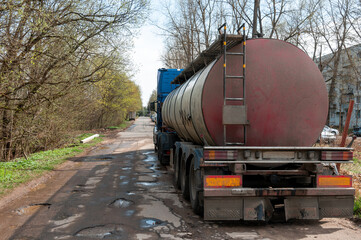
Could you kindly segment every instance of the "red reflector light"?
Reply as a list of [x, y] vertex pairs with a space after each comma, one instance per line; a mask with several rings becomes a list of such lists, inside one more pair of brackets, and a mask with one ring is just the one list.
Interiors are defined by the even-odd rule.
[[168, 150], [164, 152], [167, 154], [170, 154], [170, 150]]
[[237, 150], [204, 150], [204, 159], [207, 160], [233, 160], [237, 159]]
[[238, 187], [242, 186], [242, 180], [241, 176], [237, 175], [209, 175], [211, 176], [206, 176], [204, 180], [204, 187], [213, 188], [223, 188], [234, 187]]
[[328, 188], [326, 187], [332, 188], [336, 187], [337, 188], [345, 188], [352, 187], [352, 176], [340, 176], [324, 175], [320, 175], [322, 176], [317, 176], [317, 187], [323, 187]]
[[344, 152], [336, 151], [322, 151], [321, 160], [331, 160], [346, 161], [353, 160], [353, 152], [349, 151]]

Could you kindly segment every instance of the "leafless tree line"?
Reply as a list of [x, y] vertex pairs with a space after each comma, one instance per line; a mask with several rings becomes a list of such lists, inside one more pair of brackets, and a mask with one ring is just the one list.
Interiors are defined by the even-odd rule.
[[[280, 39], [292, 43], [307, 53], [318, 65], [322, 72], [326, 66], [332, 69], [332, 76], [326, 80], [329, 85], [329, 94], [330, 102], [334, 102], [336, 96], [336, 79], [340, 77], [340, 56], [349, 47], [356, 44], [360, 44], [361, 36], [361, 2], [357, 0], [260, 0], [259, 9], [257, 9], [257, 25], [256, 32], [265, 38], [271, 38]], [[235, 34], [238, 27], [245, 23], [248, 29], [247, 36], [252, 36], [254, 9], [255, 1], [245, 0], [176, 0], [174, 5], [166, 5], [165, 9], [166, 13], [167, 25], [163, 29], [166, 39], [166, 48], [163, 55], [163, 61], [168, 68], [184, 68], [212, 42], [218, 37], [217, 28], [226, 22], [229, 33]], [[327, 58], [320, 58], [326, 54], [332, 54]]]
[[[147, 0], [124, 0], [114, 1], [92, 0], [87, 1], [69, 0], [8, 0], [0, 2], [0, 160], [9, 160], [15, 156], [50, 146], [49, 141], [54, 143], [59, 140], [59, 135], [70, 129], [95, 127], [103, 126], [102, 121], [96, 118], [103, 118], [105, 112], [110, 105], [106, 101], [111, 96], [119, 98], [130, 98], [133, 93], [137, 96], [133, 103], [139, 105], [139, 88], [134, 83], [130, 83], [126, 72], [124, 46], [127, 42], [125, 37], [131, 33], [131, 28], [138, 25], [147, 7]], [[119, 88], [113, 89], [108, 88], [113, 82], [124, 83], [122, 87], [127, 96], [119, 96], [120, 92]], [[127, 103], [129, 109], [131, 104]]]

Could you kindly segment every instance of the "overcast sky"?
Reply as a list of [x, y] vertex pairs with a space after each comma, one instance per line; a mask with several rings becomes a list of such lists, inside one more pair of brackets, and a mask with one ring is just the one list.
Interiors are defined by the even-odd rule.
[[142, 102], [144, 107], [147, 104], [150, 96], [153, 90], [156, 89], [157, 71], [160, 68], [164, 67], [161, 61], [161, 55], [163, 51], [163, 37], [160, 35], [161, 31], [156, 27], [151, 24], [149, 20], [156, 21], [158, 25], [163, 17], [159, 15], [161, 6], [157, 0], [155, 1], [151, 1], [151, 8], [148, 21], [140, 30], [139, 34], [134, 40], [134, 48], [133, 61], [136, 66], [138, 70], [136, 72], [134, 79], [136, 83], [140, 86], [142, 95]]

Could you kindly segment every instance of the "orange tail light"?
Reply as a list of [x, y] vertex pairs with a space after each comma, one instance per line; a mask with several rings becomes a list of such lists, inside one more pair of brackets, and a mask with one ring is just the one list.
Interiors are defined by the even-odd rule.
[[223, 188], [238, 187], [242, 186], [242, 177], [238, 175], [208, 175], [210, 176], [206, 176], [204, 180], [204, 187], [207, 188]]
[[322, 175], [317, 177], [317, 187], [332, 188], [345, 188], [352, 187], [352, 176], [338, 176], [326, 175]]

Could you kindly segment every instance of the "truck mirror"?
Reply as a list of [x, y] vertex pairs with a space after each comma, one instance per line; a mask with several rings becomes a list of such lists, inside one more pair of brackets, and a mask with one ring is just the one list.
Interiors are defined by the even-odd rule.
[[151, 102], [150, 105], [150, 111], [156, 111], [155, 107], [155, 103], [157, 102]]

